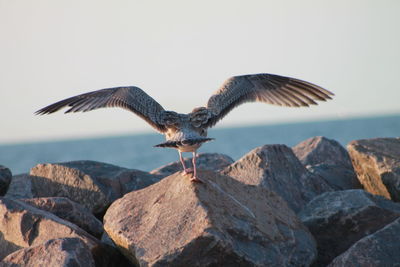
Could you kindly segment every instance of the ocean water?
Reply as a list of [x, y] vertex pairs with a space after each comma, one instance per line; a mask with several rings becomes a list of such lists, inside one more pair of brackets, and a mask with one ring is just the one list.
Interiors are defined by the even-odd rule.
[[[92, 160], [109, 163], [123, 167], [148, 171], [178, 159], [178, 153], [172, 149], [156, 148], [152, 146], [164, 141], [164, 137], [159, 134], [142, 134], [135, 135], [50, 142], [26, 143], [22, 144], [0, 145], [0, 164], [10, 168], [13, 174], [28, 173], [29, 169], [39, 163], [50, 163], [83, 160]], [[257, 126], [236, 128], [210, 129], [208, 136], [216, 139], [214, 141], [206, 143], [199, 149], [199, 153], [210, 152], [216, 152], [230, 155], [235, 161], [251, 150], [265, 144], [284, 144], [288, 146], [293, 146], [306, 139], [316, 136], [324, 136], [338, 141], [345, 147], [351, 140], [379, 137], [400, 137], [400, 115], [387, 116], [324, 121], [318, 122], [310, 122]]]

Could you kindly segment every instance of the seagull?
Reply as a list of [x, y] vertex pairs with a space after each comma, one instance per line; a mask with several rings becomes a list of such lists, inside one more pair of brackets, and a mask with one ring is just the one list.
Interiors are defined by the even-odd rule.
[[[189, 114], [183, 114], [166, 110], [155, 100], [141, 89], [134, 86], [107, 88], [82, 94], [65, 99], [45, 107], [34, 113], [38, 115], [53, 113], [65, 107], [70, 107], [64, 113], [77, 112], [85, 112], [106, 107], [118, 107], [126, 109], [134, 113], [143, 119], [159, 132], [165, 135], [166, 142], [154, 146], [156, 147], [173, 148], [178, 150], [180, 159], [185, 175], [191, 175], [191, 182], [203, 182], [197, 175], [196, 164], [197, 151], [202, 144], [214, 139], [207, 137], [207, 130], [212, 127], [223, 118], [234, 108], [246, 102], [262, 102], [275, 105], [293, 107], [300, 107], [312, 105], [317, 105], [317, 101], [325, 101], [332, 98], [333, 93], [317, 85], [299, 79], [272, 74], [262, 73], [256, 74], [234, 76], [226, 80], [222, 85], [209, 99], [206, 106], [194, 108]], [[181, 152], [193, 152], [192, 162], [193, 168], [187, 168]]]

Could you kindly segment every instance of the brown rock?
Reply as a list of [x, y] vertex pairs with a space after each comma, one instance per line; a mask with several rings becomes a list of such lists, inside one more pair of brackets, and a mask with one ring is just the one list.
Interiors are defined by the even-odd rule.
[[319, 136], [317, 137], [309, 138], [292, 148], [295, 154], [306, 168], [311, 172], [322, 177], [331, 187], [337, 190], [356, 189], [361, 187], [353, 168], [351, 160], [345, 148], [341, 146], [339, 142], [323, 137]]
[[[198, 169], [215, 171], [220, 171], [234, 162], [232, 158], [226, 155], [217, 153], [202, 153], [198, 155], [196, 161], [196, 165]], [[182, 166], [180, 161], [177, 161], [158, 168], [149, 172], [152, 174], [159, 175], [165, 177], [182, 170]], [[192, 167], [192, 158], [185, 158], [185, 165], [188, 167]]]
[[380, 230], [370, 235], [363, 238], [357, 242], [345, 252], [333, 260], [328, 266], [332, 267], [353, 266], [367, 266], [371, 267], [392, 266], [400, 266], [400, 244], [399, 240], [400, 232], [400, 218], [389, 224]]
[[54, 215], [48, 212], [38, 209], [18, 200], [6, 198], [0, 198], [0, 259], [20, 248], [24, 248], [40, 244], [51, 239], [69, 237], [79, 237], [88, 246], [93, 253], [101, 248], [101, 243], [96, 239], [77, 226]]
[[320, 136], [316, 136], [308, 139], [298, 144], [292, 148], [295, 154], [299, 159], [303, 165], [314, 165], [323, 164], [343, 166], [350, 168], [352, 168], [352, 164], [349, 156], [346, 150], [337, 141]]
[[273, 192], [257, 186], [246, 185], [231, 178], [207, 171], [200, 171], [199, 175], [205, 182], [200, 184], [191, 182], [179, 173], [174, 174], [147, 188], [129, 193], [113, 203], [107, 211], [104, 218], [106, 232], [126, 256], [134, 263], [141, 266], [307, 266], [312, 262], [316, 254], [313, 238], [282, 199]]
[[40, 164], [31, 169], [30, 174], [32, 178], [33, 189], [35, 197], [49, 197], [56, 196], [67, 197], [72, 200], [85, 206], [92, 212], [99, 215], [116, 199], [128, 192], [142, 188], [159, 181], [160, 177], [144, 172], [137, 170], [131, 170], [104, 163], [89, 161], [75, 161], [73, 162], [50, 164]]
[[20, 198], [30, 198], [34, 197], [34, 195], [32, 187], [32, 177], [28, 174], [19, 174], [21, 175], [17, 175], [13, 176], [10, 184], [6, 194], [5, 196], [11, 198], [19, 199]]
[[83, 206], [68, 199], [64, 197], [50, 197], [46, 198], [42, 198], [20, 199], [24, 202], [39, 209], [47, 211], [53, 214], [78, 226], [87, 232], [96, 237], [100, 238], [103, 232], [103, 226], [101, 221], [100, 221]]
[[299, 161], [291, 149], [284, 145], [265, 145], [251, 151], [240, 159], [223, 170], [222, 173], [232, 177], [241, 182], [252, 185], [259, 185], [275, 192], [285, 199], [290, 207], [297, 212], [310, 200], [315, 196], [324, 192], [333, 190], [323, 179], [310, 173]]
[[371, 193], [380, 195], [398, 202], [400, 201], [400, 138], [378, 138], [374, 139], [357, 140], [350, 142], [347, 148], [349, 152], [359, 180], [365, 189], [366, 190]]
[[11, 181], [12, 175], [11, 171], [7, 168], [4, 166], [0, 165], [0, 196], [2, 196], [6, 194], [8, 188]]
[[59, 239], [53, 239], [41, 244], [27, 248], [21, 249], [9, 255], [0, 262], [0, 267], [11, 267], [22, 266], [41, 267], [45, 266], [54, 267], [77, 266], [94, 267], [95, 263], [89, 248], [80, 238], [61, 238]]
[[362, 238], [380, 229], [400, 217], [400, 204], [388, 200], [380, 196], [373, 195], [363, 190], [360, 189], [356, 190], [345, 190], [325, 193], [316, 197], [306, 205], [306, 207], [297, 215], [309, 229], [317, 241], [318, 251], [318, 257], [314, 266], [325, 266], [329, 263], [336, 257], [345, 251], [356, 242]]

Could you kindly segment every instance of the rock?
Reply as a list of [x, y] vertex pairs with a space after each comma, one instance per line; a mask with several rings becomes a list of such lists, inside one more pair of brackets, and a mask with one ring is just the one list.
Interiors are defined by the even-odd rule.
[[[226, 155], [217, 153], [202, 153], [197, 155], [196, 164], [198, 169], [215, 171], [219, 171], [230, 165], [230, 164], [234, 162], [232, 158]], [[150, 173], [158, 175], [165, 177], [182, 170], [182, 166], [180, 160], [175, 162], [171, 163], [151, 171]], [[185, 165], [188, 167], [192, 167], [192, 158], [185, 158]]]
[[344, 147], [341, 146], [339, 142], [323, 137], [319, 136], [317, 137], [309, 138], [292, 148], [295, 154], [301, 162], [308, 170], [316, 175], [322, 176], [329, 185], [336, 190], [356, 189], [361, 188], [361, 186], [354, 171], [351, 160], [347, 151]]
[[246, 184], [255, 185], [259, 185], [275, 192], [285, 199], [290, 207], [297, 212], [310, 200], [317, 195], [327, 191], [333, 190], [323, 179], [310, 173], [299, 161], [291, 149], [284, 145], [265, 145], [251, 151], [240, 159], [220, 172]]
[[350, 142], [347, 147], [351, 157], [356, 172], [361, 183], [366, 190], [371, 193], [380, 195], [397, 202], [400, 202], [400, 138], [378, 138], [374, 139], [357, 140]]
[[126, 193], [135, 190], [143, 188], [160, 180], [158, 176], [137, 170], [131, 170], [104, 163], [89, 161], [75, 161], [73, 162], [50, 164], [40, 164], [31, 169], [30, 175], [33, 176], [32, 183], [35, 197], [49, 197], [54, 196], [67, 197], [72, 200], [83, 205], [95, 214], [101, 215], [112, 202]]
[[0, 196], [2, 196], [6, 194], [8, 188], [11, 181], [12, 175], [11, 171], [7, 168], [4, 166], [0, 165]]
[[101, 242], [103, 242], [103, 243], [116, 248], [116, 246], [112, 239], [108, 236], [108, 234], [104, 231], [101, 237]]
[[298, 144], [292, 148], [295, 154], [299, 159], [303, 165], [312, 165], [325, 164], [333, 166], [339, 166], [341, 165], [352, 169], [352, 164], [349, 156], [347, 151], [337, 141], [320, 136], [316, 136], [308, 139]]
[[21, 174], [19, 175], [13, 176], [10, 184], [6, 194], [5, 195], [6, 197], [18, 199], [23, 198], [33, 198], [34, 196], [32, 185], [32, 177], [28, 174]]
[[361, 189], [349, 190], [330, 192], [325, 193], [313, 199], [306, 206], [298, 215], [303, 222], [309, 229], [317, 241], [318, 251], [318, 257], [314, 266], [325, 266], [333, 260], [337, 256], [344, 252], [358, 240], [376, 231], [400, 217], [400, 204], [387, 200], [382, 197], [373, 195]]
[[80, 238], [62, 238], [58, 239], [52, 239], [42, 244], [18, 250], [15, 252], [9, 255], [0, 262], [0, 267], [30, 266], [49, 266], [54, 267], [77, 266], [94, 267], [95, 263], [89, 248]]
[[273, 192], [258, 186], [246, 185], [231, 178], [208, 171], [199, 171], [199, 176], [206, 182], [202, 183], [194, 183], [180, 173], [176, 173], [147, 188], [129, 193], [112, 204], [104, 215], [105, 230], [121, 251], [132, 263], [142, 266], [309, 266], [317, 254], [313, 238], [284, 201]]
[[101, 242], [77, 226], [50, 213], [36, 208], [21, 201], [7, 198], [0, 198], [0, 259], [13, 252], [18, 249], [37, 245], [51, 239], [69, 237], [79, 237], [89, 248], [94, 255], [101, 251]]
[[24, 202], [39, 209], [47, 211], [53, 214], [78, 226], [87, 232], [96, 237], [100, 238], [103, 232], [103, 226], [101, 221], [100, 221], [84, 207], [79, 204], [72, 201], [67, 198], [63, 197], [50, 197], [46, 198], [42, 198], [20, 199]]
[[400, 232], [400, 219], [398, 219], [372, 234], [363, 238], [357, 242], [344, 253], [334, 259], [331, 264], [328, 265], [331, 267], [354, 266], [367, 266], [371, 267], [390, 266], [400, 266], [400, 244], [399, 240]]
[[107, 234], [106, 232], [103, 232], [101, 239], [102, 244], [107, 247], [107, 252], [110, 256], [111, 259], [112, 257], [112, 264], [106, 267], [116, 266], [114, 267], [130, 267], [134, 266], [117, 248], [115, 244]]

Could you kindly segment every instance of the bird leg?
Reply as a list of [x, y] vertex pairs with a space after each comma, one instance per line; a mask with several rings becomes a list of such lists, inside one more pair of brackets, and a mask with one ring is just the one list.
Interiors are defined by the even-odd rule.
[[191, 174], [193, 178], [189, 179], [193, 182], [197, 182], [202, 183], [203, 181], [197, 177], [196, 164], [196, 152], [193, 152], [193, 160], [192, 158], [193, 169], [189, 168], [186, 168], [186, 166], [181, 152], [178, 149], [180, 161], [183, 167], [184, 171], [184, 175], [188, 175]]
[[196, 152], [193, 152], [192, 165], [193, 163], [193, 177], [191, 179], [192, 182], [196, 182], [203, 183], [203, 181], [199, 178], [197, 177], [196, 158]]
[[189, 168], [186, 168], [186, 167], [182, 154], [183, 153], [179, 151], [178, 150], [179, 154], [180, 161], [183, 167], [185, 175], [193, 173], [193, 170]]

